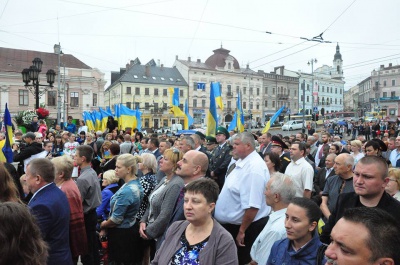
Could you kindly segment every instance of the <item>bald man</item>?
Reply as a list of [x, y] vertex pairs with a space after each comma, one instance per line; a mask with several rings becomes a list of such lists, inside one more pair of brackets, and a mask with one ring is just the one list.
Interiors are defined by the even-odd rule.
[[[182, 160], [177, 163], [178, 167], [175, 173], [179, 176], [184, 180], [185, 186], [189, 183], [200, 178], [205, 177], [208, 167], [209, 161], [207, 155], [202, 152], [194, 150], [191, 150], [186, 152], [183, 156]], [[166, 231], [173, 222], [181, 220], [185, 220], [184, 212], [183, 207], [183, 197], [184, 193], [182, 188], [180, 195], [179, 195], [173, 212], [170, 219], [168, 226], [165, 230]], [[164, 240], [165, 236], [165, 232], [163, 236], [160, 240]]]

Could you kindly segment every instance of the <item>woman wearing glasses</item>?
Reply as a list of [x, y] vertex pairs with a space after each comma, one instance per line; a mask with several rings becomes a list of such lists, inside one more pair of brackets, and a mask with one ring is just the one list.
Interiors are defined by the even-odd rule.
[[175, 175], [175, 171], [177, 168], [177, 162], [182, 159], [182, 154], [178, 149], [172, 148], [164, 151], [163, 158], [160, 159], [159, 170], [165, 173], [165, 176], [155, 188], [149, 198], [149, 204], [145, 213], [141, 219], [139, 231], [141, 237], [147, 240], [150, 240], [151, 259], [154, 259], [155, 250], [159, 248], [159, 244], [156, 242], [158, 238], [162, 236], [168, 224], [176, 202], [181, 190], [184, 186], [184, 182], [179, 176]]

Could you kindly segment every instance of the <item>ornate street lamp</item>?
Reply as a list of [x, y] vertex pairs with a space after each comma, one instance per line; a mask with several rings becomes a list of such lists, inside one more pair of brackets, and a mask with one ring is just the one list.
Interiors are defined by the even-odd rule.
[[[55, 76], [56, 74], [54, 70], [50, 69], [48, 70], [46, 74], [47, 82], [49, 85], [42, 85], [39, 83], [40, 81], [39, 75], [42, 69], [43, 62], [40, 58], [36, 58], [32, 61], [33, 65], [29, 67], [29, 69], [25, 68], [22, 72], [22, 79], [25, 84], [25, 87], [29, 89], [30, 92], [34, 95], [35, 99], [35, 108], [38, 109], [39, 107], [39, 99], [48, 89], [53, 87], [54, 79], [55, 81]], [[40, 92], [39, 87], [43, 87], [44, 89]]]

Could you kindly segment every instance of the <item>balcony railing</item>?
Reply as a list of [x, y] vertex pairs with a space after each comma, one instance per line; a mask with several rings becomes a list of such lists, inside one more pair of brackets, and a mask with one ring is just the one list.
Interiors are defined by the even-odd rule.
[[281, 100], [287, 100], [289, 98], [289, 94], [277, 94], [278, 99]]

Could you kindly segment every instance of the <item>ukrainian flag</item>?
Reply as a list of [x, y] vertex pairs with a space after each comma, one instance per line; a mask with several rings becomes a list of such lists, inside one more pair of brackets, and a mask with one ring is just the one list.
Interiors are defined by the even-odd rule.
[[235, 130], [237, 126], [237, 111], [235, 111], [233, 118], [228, 128], [228, 132]]
[[184, 129], [187, 130], [190, 128], [188, 127], [192, 125], [194, 121], [190, 114], [189, 113], [188, 101], [186, 98], [184, 109], [185, 116], [184, 119]]
[[139, 108], [139, 104], [136, 108], [136, 118], [137, 124], [136, 128], [140, 131], [142, 126], [141, 121], [141, 117], [142, 113]]
[[211, 89], [214, 91], [214, 95], [216, 103], [220, 108], [222, 111], [223, 109], [223, 105], [221, 93], [221, 86], [219, 82], [211, 82]]
[[215, 97], [214, 88], [215, 87], [211, 86], [210, 97], [210, 107], [208, 111], [207, 120], [207, 126], [206, 135], [215, 137], [216, 133], [216, 130], [218, 122], [217, 112], [216, 103]]
[[279, 116], [285, 107], [286, 106], [282, 106], [271, 118], [267, 123], [265, 127], [262, 131], [263, 134], [267, 133], [269, 130], [271, 126], [272, 123], [273, 125], [275, 121]]
[[101, 118], [101, 113], [95, 110], [93, 110], [92, 115], [94, 121], [95, 121], [94, 125], [95, 123], [95, 130], [97, 131], [101, 130], [101, 122], [102, 116]]
[[83, 114], [83, 119], [85, 123], [88, 128], [89, 131], [94, 131], [95, 129], [95, 123], [92, 118], [91, 114], [86, 111], [84, 111]]
[[120, 107], [119, 112], [120, 116], [121, 130], [124, 130], [128, 127], [133, 128], [131, 129], [137, 128], [137, 124], [136, 111], [134, 110], [132, 110], [125, 106], [121, 104]]
[[0, 154], [0, 161], [3, 162], [12, 163], [13, 161], [13, 154], [12, 147], [13, 141], [12, 122], [10, 112], [9, 113], [7, 102], [5, 107], [4, 122], [3, 120], [6, 131], [5, 134], [5, 139], [1, 141], [0, 142], [1, 151]]
[[[179, 88], [175, 88], [173, 89], [172, 102], [172, 111], [175, 117], [179, 116], [180, 117], [185, 117], [185, 113], [180, 109], [179, 105]], [[170, 92], [172, 92], [171, 88], [170, 87]]]
[[101, 125], [100, 129], [101, 131], [105, 131], [107, 128], [108, 116], [111, 116], [108, 112], [100, 107], [99, 108], [99, 112], [101, 115], [101, 123], [100, 123]]
[[105, 111], [107, 112], [109, 116], [114, 116], [114, 115], [110, 107], [111, 106], [107, 106]]
[[241, 93], [239, 92], [237, 100], [236, 118], [236, 126], [238, 130], [238, 132], [243, 132], [244, 130], [244, 115], [242, 107], [241, 98]]

